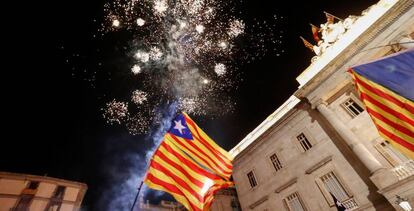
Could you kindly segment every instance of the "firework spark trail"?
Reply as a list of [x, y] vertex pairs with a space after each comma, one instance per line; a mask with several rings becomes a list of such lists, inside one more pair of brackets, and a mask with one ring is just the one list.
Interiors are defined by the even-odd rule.
[[[158, 147], [162, 140], [165, 133], [171, 126], [171, 120], [175, 117], [177, 110], [177, 103], [174, 102], [165, 107], [160, 108], [158, 112], [159, 123], [157, 129], [150, 133], [147, 138], [151, 140], [150, 145], [143, 153], [139, 153], [140, 149], [135, 149], [140, 145], [124, 146], [128, 149], [114, 150], [116, 147], [111, 144], [108, 147], [112, 155], [110, 161], [106, 163], [105, 173], [109, 173], [112, 183], [110, 189], [103, 192], [100, 202], [100, 210], [121, 211], [130, 210], [132, 203], [137, 192], [137, 187], [140, 183], [145, 175], [150, 160], [153, 155], [153, 153]], [[141, 196], [148, 194], [149, 189], [145, 186], [143, 186], [141, 192]], [[162, 192], [154, 192], [154, 194], [158, 195], [162, 194]]]
[[[159, 112], [159, 116], [161, 119], [159, 125], [157, 129], [154, 133], [150, 135], [153, 144], [151, 148], [145, 153], [145, 160], [146, 166], [145, 170], [148, 168], [149, 162], [153, 155], [153, 154], [163, 140], [165, 134], [171, 127], [171, 123], [175, 116], [177, 112], [177, 104], [178, 103], [174, 102], [170, 104], [169, 104], [167, 108], [163, 109]], [[148, 190], [147, 186], [143, 186], [143, 195], [145, 195], [146, 194]], [[143, 179], [143, 177], [146, 172], [139, 177]]]
[[[106, 13], [106, 21], [103, 25], [102, 31], [111, 32], [122, 30], [130, 31], [135, 38], [133, 44], [135, 64], [131, 67], [132, 76], [140, 79], [142, 86], [137, 88], [145, 93], [146, 101], [141, 101], [142, 97], [134, 97], [125, 117], [121, 115], [122, 119], [114, 120], [113, 115], [105, 115], [109, 122], [124, 122], [131, 134], [142, 134], [148, 131], [155, 119], [151, 115], [156, 108], [168, 101], [177, 101], [179, 109], [195, 115], [219, 115], [233, 110], [234, 104], [228, 94], [236, 89], [239, 78], [238, 74], [233, 63], [234, 55], [238, 53], [245, 53], [252, 49], [246, 48], [242, 49], [237, 47], [237, 40], [244, 37], [249, 37], [248, 41], [256, 49], [254, 54], [236, 55], [244, 60], [255, 59], [263, 56], [268, 41], [272, 44], [280, 44], [279, 38], [272, 29], [277, 27], [265, 22], [262, 24], [257, 21], [252, 25], [248, 25], [242, 20], [237, 18], [231, 1], [209, 0], [177, 0], [173, 1], [163, 0], [113, 0], [103, 6]], [[246, 32], [254, 29], [254, 33]]]
[[[113, 0], [104, 5], [105, 17], [106, 21], [102, 25], [101, 33], [115, 33], [119, 31], [128, 31], [133, 37], [130, 54], [135, 63], [129, 65], [130, 77], [139, 81], [131, 90], [131, 94], [126, 95], [129, 99], [122, 98], [109, 102], [104, 109], [104, 116], [108, 123], [125, 125], [129, 132], [134, 135], [147, 134], [151, 139], [151, 145], [143, 155], [128, 150], [119, 156], [128, 161], [120, 176], [115, 170], [112, 176], [122, 183], [114, 186], [109, 197], [103, 198], [106, 204], [109, 200], [108, 210], [128, 210], [136, 192], [137, 185], [144, 174], [149, 160], [161, 141], [165, 133], [169, 129], [171, 121], [178, 111], [184, 111], [191, 114], [215, 116], [231, 112], [235, 105], [229, 94], [237, 88], [240, 77], [236, 69], [235, 58], [240, 59], [237, 63], [253, 60], [259, 58], [265, 54], [270, 45], [281, 43], [276, 32], [277, 27], [268, 22], [263, 24], [257, 21], [251, 26], [252, 20], [245, 21], [237, 18], [232, 2], [223, 0]], [[252, 45], [242, 48], [237, 45], [241, 38], [244, 42]], [[159, 128], [154, 132], [150, 133], [155, 126]]]
[[[131, 134], [146, 133], [154, 120], [151, 116], [142, 114], [152, 114], [156, 107], [168, 101], [177, 101], [179, 109], [196, 115], [215, 114], [221, 114], [232, 110], [234, 105], [228, 94], [235, 89], [238, 78], [236, 72], [232, 68], [232, 57], [238, 50], [234, 48], [236, 40], [245, 33], [246, 27], [244, 21], [236, 18], [234, 14], [228, 12], [233, 10], [232, 5], [228, 1], [210, 0], [178, 0], [174, 1], [160, 0], [115, 0], [105, 4], [106, 20], [102, 31], [108, 31], [129, 30], [136, 38], [133, 42], [135, 64], [131, 68], [132, 76], [140, 79], [142, 86], [137, 88], [142, 91], [140, 96], [133, 92], [132, 103], [126, 112], [121, 112], [112, 108], [115, 106], [107, 106], [105, 116], [109, 122], [125, 123]], [[153, 100], [142, 100], [145, 92], [145, 98]], [[131, 108], [137, 110], [134, 113]]]
[[103, 114], [107, 121], [107, 123], [111, 124], [116, 123], [120, 124], [127, 118], [128, 114], [128, 104], [123, 102], [118, 102], [114, 100], [106, 104], [106, 109], [104, 109], [104, 114]]

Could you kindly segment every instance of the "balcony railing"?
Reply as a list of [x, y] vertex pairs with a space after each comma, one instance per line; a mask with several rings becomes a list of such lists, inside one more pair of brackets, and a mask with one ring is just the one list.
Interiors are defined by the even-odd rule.
[[392, 169], [392, 170], [396, 176], [397, 176], [399, 180], [402, 180], [410, 176], [414, 175], [414, 160], [409, 160], [407, 161]]
[[358, 208], [358, 206], [355, 200], [353, 199], [355, 198], [350, 198], [346, 200], [345, 200], [342, 202], [341, 202], [344, 207], [348, 210], [353, 210], [357, 208]]

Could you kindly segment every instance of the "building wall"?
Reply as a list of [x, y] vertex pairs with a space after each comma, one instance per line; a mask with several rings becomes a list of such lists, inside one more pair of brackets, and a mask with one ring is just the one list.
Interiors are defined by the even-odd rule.
[[[318, 178], [330, 171], [334, 171], [341, 180], [347, 181], [343, 184], [359, 205], [369, 206], [371, 203], [367, 198], [370, 188], [374, 188], [373, 184], [363, 181], [370, 175], [360, 176], [357, 169], [353, 164], [358, 165], [356, 158], [350, 161], [345, 158], [343, 154], [334, 143], [333, 138], [329, 136], [321, 126], [318, 121], [310, 112], [308, 106], [302, 106], [302, 108], [296, 110], [289, 119], [285, 120], [281, 125], [275, 128], [254, 147], [236, 160], [234, 166], [234, 179], [237, 185], [238, 196], [244, 210], [284, 210], [283, 200], [288, 195], [296, 191], [301, 195], [306, 206], [311, 210], [336, 210], [332, 206], [332, 200], [325, 196], [316, 182]], [[312, 148], [304, 152], [295, 137], [303, 132], [312, 144]], [[253, 169], [258, 183], [257, 187], [251, 188], [246, 174]], [[270, 157], [274, 153], [276, 153], [283, 167], [280, 170], [276, 171], [271, 162]], [[327, 162], [317, 169], [313, 170], [316, 165], [324, 160]], [[254, 204], [261, 201], [262, 203]]]
[[[358, 98], [350, 74], [346, 72], [352, 66], [385, 56], [401, 48], [394, 44], [388, 45], [397, 42], [414, 31], [414, 16], [414, 2], [406, 0], [399, 0], [386, 13], [377, 20], [336, 57], [327, 62], [321, 58], [313, 64], [298, 77], [301, 84], [299, 88], [294, 94], [301, 102], [293, 108], [285, 112], [276, 120], [271, 120], [274, 124], [264, 131], [260, 131], [260, 125], [253, 133], [260, 133], [260, 135], [249, 134], [234, 150], [236, 156], [234, 163], [233, 176], [242, 210], [290, 210], [287, 206], [285, 199], [293, 193], [297, 193], [300, 202], [306, 210], [336, 210], [332, 199], [321, 177], [332, 171], [345, 193], [349, 196], [347, 203], [353, 202], [357, 204], [356, 210], [402, 210], [395, 203], [395, 195], [401, 195], [407, 198], [409, 202], [414, 202], [414, 171], [410, 171], [402, 178], [396, 179], [395, 172], [397, 168], [414, 168], [414, 162], [402, 163], [393, 163], [381, 153], [377, 145], [383, 142], [366, 110], [354, 117], [342, 106], [346, 100], [351, 99], [363, 108], [362, 104]], [[361, 155], [357, 153], [349, 143], [317, 108], [322, 101], [333, 114], [334, 118], [343, 124], [347, 133], [352, 133], [368, 152], [381, 166], [380, 170], [373, 172], [361, 159]], [[304, 134], [313, 147], [305, 152], [296, 138], [300, 133]], [[269, 157], [275, 152], [282, 166], [281, 170], [276, 170]], [[249, 171], [253, 171], [258, 184], [251, 188], [248, 176]], [[389, 4], [385, 1], [379, 2], [383, 5]], [[306, 79], [309, 75], [313, 75], [310, 79]], [[251, 137], [256, 137], [252, 142]]]
[[[0, 211], [9, 211], [23, 205], [23, 198], [30, 198], [24, 207], [28, 208], [31, 211], [42, 211], [49, 207], [53, 206], [60, 207], [60, 211], [77, 211], [80, 207], [87, 188], [85, 184], [70, 181], [47, 177], [12, 173], [4, 172], [0, 172]], [[57, 194], [58, 187], [64, 187], [61, 196]], [[37, 187], [30, 187], [31, 182], [38, 182]]]
[[211, 211], [240, 211], [240, 206], [235, 188], [226, 188], [228, 189], [223, 189], [217, 192], [214, 197], [214, 200], [210, 208]]

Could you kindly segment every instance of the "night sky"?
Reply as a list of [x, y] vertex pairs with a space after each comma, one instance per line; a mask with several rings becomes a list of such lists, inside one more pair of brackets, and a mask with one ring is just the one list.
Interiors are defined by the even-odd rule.
[[[12, 75], [4, 78], [8, 84], [3, 90], [5, 107], [3, 122], [4, 133], [0, 151], [0, 171], [6, 171], [48, 176], [82, 182], [87, 184], [89, 188], [85, 197], [84, 206], [86, 210], [107, 210], [106, 204], [113, 198], [113, 187], [127, 179], [126, 172], [130, 168], [144, 168], [144, 163], [134, 163], [127, 155], [140, 156], [151, 145], [150, 140], [143, 135], [139, 136], [130, 136], [124, 127], [107, 125], [103, 118], [101, 108], [115, 96], [129, 95], [128, 84], [132, 83], [128, 78], [130, 73], [125, 46], [129, 45], [128, 34], [123, 32], [108, 34], [100, 37], [98, 30], [103, 19], [103, 1], [92, 0], [86, 1], [73, 0], [48, 3], [34, 3], [21, 9], [21, 5], [16, 5], [16, 13], [21, 14], [18, 19], [11, 17], [3, 21], [14, 21], [13, 26], [3, 28], [10, 37], [4, 40], [6, 58], [2, 70]], [[276, 15], [283, 18], [277, 25], [284, 33], [277, 51], [271, 51], [264, 57], [242, 65], [238, 69], [242, 80], [238, 83], [239, 87], [234, 93], [235, 111], [212, 119], [204, 116], [192, 117], [223, 149], [230, 150], [290, 96], [299, 87], [295, 79], [308, 65], [313, 55], [303, 44], [299, 37], [300, 35], [313, 42], [309, 23], [316, 25], [327, 22], [323, 10], [342, 18], [352, 15], [360, 15], [361, 11], [378, 1], [362, 0], [350, 1], [342, 0], [308, 1], [304, 3], [297, 1], [284, 1], [283, 5], [274, 1], [264, 1], [244, 0], [238, 9], [243, 20], [269, 20]]]

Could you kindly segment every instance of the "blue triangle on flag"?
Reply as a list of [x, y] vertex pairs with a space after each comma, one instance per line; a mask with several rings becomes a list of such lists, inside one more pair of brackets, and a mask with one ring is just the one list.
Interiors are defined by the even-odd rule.
[[352, 69], [359, 74], [367, 79], [372, 81], [385, 87], [391, 90], [399, 95], [412, 101], [414, 101], [414, 65], [414, 49], [410, 49], [404, 51], [393, 54], [375, 61], [355, 66]]
[[172, 123], [171, 127], [168, 132], [173, 135], [179, 137], [190, 140], [193, 140], [193, 137], [191, 132], [185, 120], [185, 118], [183, 114], [179, 114], [172, 122]]

